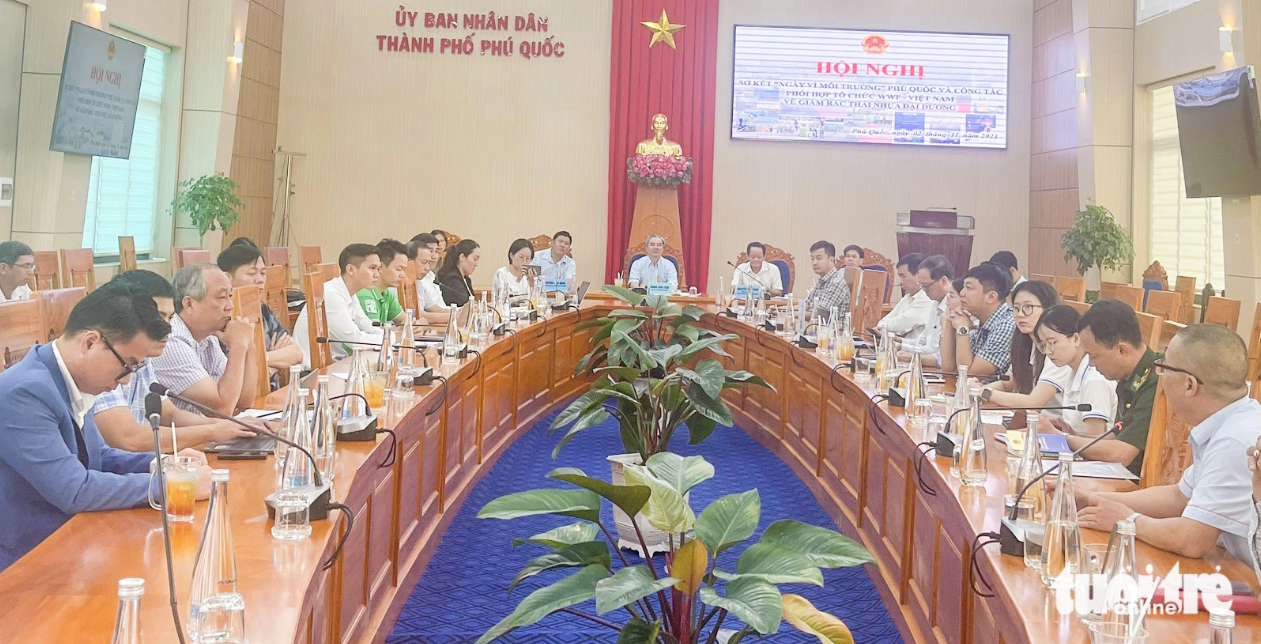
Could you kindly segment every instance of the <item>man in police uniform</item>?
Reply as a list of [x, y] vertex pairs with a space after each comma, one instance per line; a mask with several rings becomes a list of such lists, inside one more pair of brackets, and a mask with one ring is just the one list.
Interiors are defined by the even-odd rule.
[[1127, 305], [1117, 300], [1110, 299], [1097, 302], [1082, 318], [1078, 327], [1083, 347], [1092, 364], [1104, 377], [1117, 382], [1118, 414], [1116, 421], [1122, 428], [1116, 439], [1105, 439], [1083, 452], [1082, 456], [1091, 460], [1115, 462], [1125, 465], [1136, 475], [1140, 474], [1158, 382], [1155, 363], [1161, 356], [1145, 345], [1135, 312]]

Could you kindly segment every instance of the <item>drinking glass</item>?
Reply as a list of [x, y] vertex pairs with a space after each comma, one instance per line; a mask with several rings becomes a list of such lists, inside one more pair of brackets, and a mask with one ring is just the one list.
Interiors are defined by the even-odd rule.
[[830, 327], [824, 325], [820, 325], [816, 327], [817, 354], [826, 356], [830, 354], [832, 335], [832, 331]]
[[[164, 456], [162, 460], [165, 483], [165, 500], [168, 520], [172, 522], [193, 522], [195, 508], [197, 476], [201, 465], [200, 459], [189, 456]], [[149, 488], [149, 504], [155, 509], [162, 509], [153, 494], [156, 486], [151, 484]]]
[[1118, 622], [1095, 622], [1088, 625], [1091, 644], [1146, 644], [1147, 638], [1147, 632], [1140, 625], [1131, 633], [1129, 624]]
[[939, 413], [931, 413], [928, 419], [928, 423], [926, 431], [926, 440], [935, 441], [939, 433], [946, 431], [946, 426], [947, 416]]
[[276, 497], [275, 520], [271, 532], [274, 539], [285, 541], [295, 541], [308, 538], [311, 533], [311, 527], [309, 523], [309, 507], [306, 495], [297, 489], [289, 489], [279, 492]]
[[1042, 551], [1045, 538], [1045, 524], [1040, 523], [1027, 526], [1024, 533], [1024, 560], [1027, 567], [1037, 571], [1041, 571], [1042, 559]]
[[384, 400], [384, 391], [388, 377], [388, 372], [382, 371], [370, 371], [364, 381], [364, 394], [370, 408], [375, 409], [379, 409], [383, 406]]
[[695, 297], [698, 295], [698, 291], [696, 287], [692, 286], [688, 288], [688, 292], [689, 296]]

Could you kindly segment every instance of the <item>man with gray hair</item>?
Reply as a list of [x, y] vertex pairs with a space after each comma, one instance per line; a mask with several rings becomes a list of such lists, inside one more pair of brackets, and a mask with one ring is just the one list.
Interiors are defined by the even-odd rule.
[[[253, 324], [245, 318], [233, 318], [232, 289], [230, 277], [216, 266], [209, 264], [194, 264], [178, 270], [173, 279], [176, 315], [171, 319], [171, 333], [161, 356], [153, 361], [156, 380], [172, 391], [230, 415], [239, 407], [249, 407], [257, 390], [257, 370], [249, 367], [255, 359]], [[195, 412], [190, 406], [175, 402], [178, 407]]]
[[[1194, 460], [1176, 485], [1155, 486], [1136, 491], [1094, 494], [1079, 492], [1079, 525], [1108, 532], [1121, 519], [1134, 519], [1138, 538], [1157, 547], [1187, 557], [1202, 558], [1218, 543], [1243, 562], [1253, 564], [1254, 558], [1248, 542], [1252, 487], [1247, 451], [1261, 435], [1261, 404], [1248, 396], [1246, 345], [1236, 333], [1222, 326], [1194, 325], [1181, 330], [1171, 341], [1164, 357], [1153, 364], [1170, 411], [1194, 425], [1188, 438]], [[1162, 454], [1149, 454], [1147, 466]], [[1151, 431], [1163, 431], [1164, 427], [1153, 427]]]
[[670, 284], [672, 292], [678, 290], [679, 282], [677, 269], [672, 261], [663, 257], [665, 246], [665, 238], [657, 234], [651, 234], [645, 242], [646, 255], [636, 260], [631, 264], [627, 281], [628, 286], [633, 288], [645, 287], [649, 284]]

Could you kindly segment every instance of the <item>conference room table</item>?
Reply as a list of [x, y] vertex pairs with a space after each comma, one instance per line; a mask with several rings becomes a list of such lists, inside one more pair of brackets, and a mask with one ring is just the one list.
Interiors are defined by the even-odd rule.
[[[375, 441], [339, 443], [333, 497], [353, 509], [356, 519], [338, 559], [327, 571], [321, 565], [333, 554], [346, 523], [336, 514], [315, 523], [309, 540], [283, 543], [272, 538], [263, 498], [275, 489], [274, 461], [210, 461], [231, 471], [228, 496], [239, 586], [247, 607], [247, 633], [250, 644], [360, 643], [382, 641], [469, 492], [518, 436], [582, 391], [588, 382], [574, 375], [574, 365], [586, 353], [593, 330], [574, 327], [610, 311], [610, 304], [590, 300], [577, 310], [558, 313], [489, 340], [458, 364], [438, 367], [447, 381], [416, 389], [416, 396], [380, 418], [396, 435], [380, 434]], [[766, 378], [776, 389], [725, 390], [736, 423], [789, 465], [843, 532], [861, 541], [878, 560], [867, 571], [907, 641], [955, 644], [1086, 642], [1089, 636], [1076, 617], [1057, 614], [1052, 594], [1019, 557], [1001, 555], [997, 544], [972, 552], [977, 535], [998, 530], [1007, 484], [1006, 451], [991, 441], [988, 480], [984, 487], [964, 487], [949, 472], [949, 458], [917, 457], [922, 430], [908, 429], [903, 410], [874, 402], [874, 382], [857, 382], [846, 367], [743, 321], [710, 314], [700, 324], [736, 336], [728, 345], [732, 364]], [[79, 514], [0, 575], [0, 643], [106, 642], [114, 622], [119, 578], [141, 577], [147, 580], [141, 618], [148, 642], [176, 642], [169, 604], [160, 516], [150, 508]], [[180, 617], [186, 622], [191, 571], [207, 508], [202, 502], [192, 523], [175, 524], [171, 533]], [[1208, 641], [1206, 614], [1148, 617], [1152, 644]], [[1257, 590], [1253, 571], [1218, 548], [1203, 560], [1180, 559], [1182, 573], [1220, 572]], [[1139, 542], [1138, 562], [1164, 572], [1179, 558]], [[1239, 615], [1235, 642], [1261, 641], [1261, 617]], [[259, 401], [258, 406], [278, 410], [283, 404], [283, 390]], [[1084, 543], [1106, 542], [1107, 534], [1083, 529]], [[346, 373], [344, 360], [323, 371]], [[992, 589], [992, 597], [981, 597], [972, 587]]]

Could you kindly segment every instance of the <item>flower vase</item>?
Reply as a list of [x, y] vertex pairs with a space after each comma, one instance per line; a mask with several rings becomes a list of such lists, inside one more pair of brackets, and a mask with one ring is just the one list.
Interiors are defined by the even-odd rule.
[[[656, 528], [641, 514], [637, 515], [635, 523], [632, 524], [630, 517], [618, 507], [613, 508], [619, 548], [632, 551], [646, 558], [635, 530], [637, 524], [648, 549], [647, 557], [660, 552], [667, 552], [670, 548], [670, 535]], [[640, 465], [644, 462], [638, 454], [608, 455], [607, 460], [611, 465], [613, 485], [626, 485], [623, 466], [627, 464]], [[679, 543], [682, 535], [676, 535], [675, 544]], [[690, 492], [683, 498], [689, 502]]]

